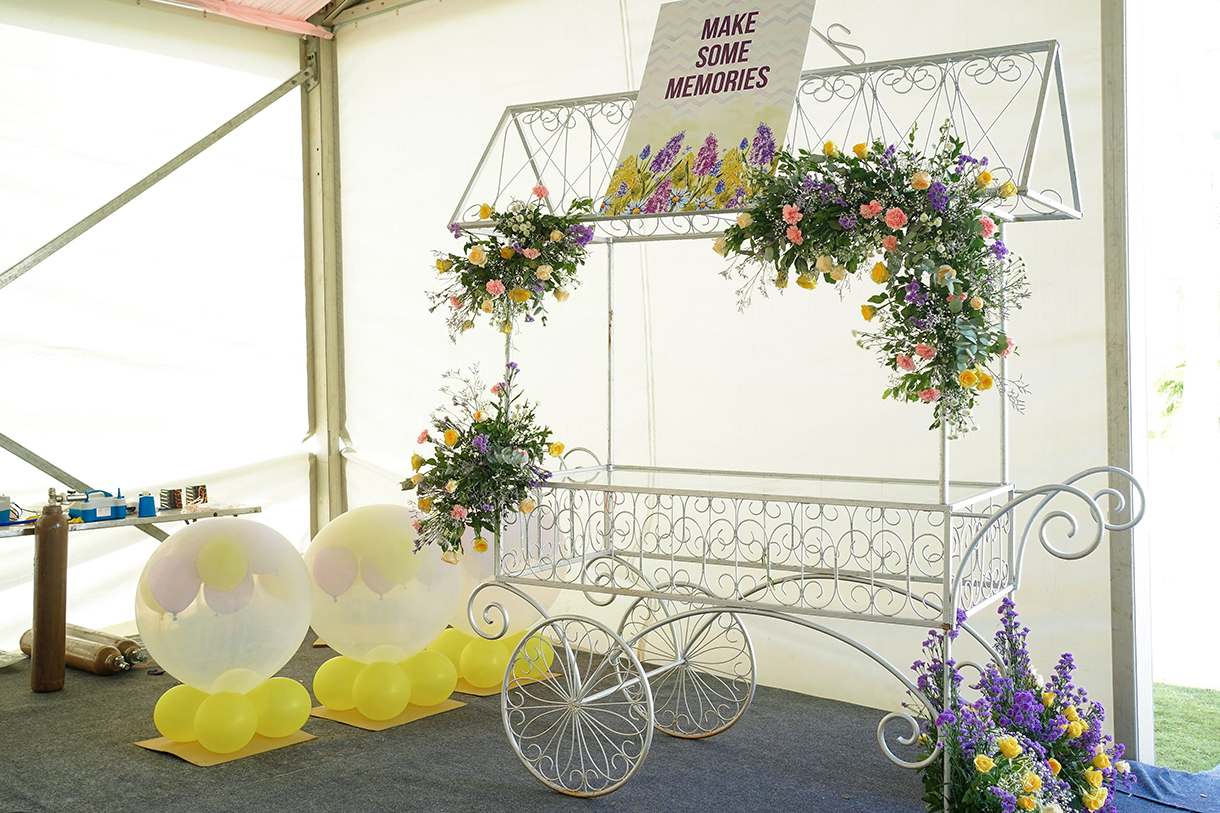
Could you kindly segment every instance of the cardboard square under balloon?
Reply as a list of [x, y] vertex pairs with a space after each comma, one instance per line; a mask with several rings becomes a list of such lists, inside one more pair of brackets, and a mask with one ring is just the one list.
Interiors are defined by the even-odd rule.
[[[498, 684], [485, 688], [475, 687], [463, 678], [459, 677], [455, 691], [457, 693], [480, 697], [487, 697], [501, 694], [503, 684]], [[543, 681], [563, 675], [558, 671], [553, 670], [545, 676], [540, 678], [533, 678], [517, 679], [514, 685], [526, 685]]]
[[233, 761], [254, 755], [316, 739], [314, 735], [299, 730], [283, 738], [267, 738], [256, 734], [249, 744], [236, 751], [228, 754], [219, 754], [208, 750], [196, 742], [181, 743], [162, 737], [136, 742], [135, 745], [149, 750], [170, 754], [197, 766], [208, 767]]
[[310, 712], [312, 716], [337, 722], [370, 731], [381, 731], [459, 708], [463, 707], [467, 704], [449, 698], [433, 706], [426, 707], [410, 705], [398, 716], [382, 721], [371, 720], [355, 709], [339, 711], [322, 706], [314, 707]]

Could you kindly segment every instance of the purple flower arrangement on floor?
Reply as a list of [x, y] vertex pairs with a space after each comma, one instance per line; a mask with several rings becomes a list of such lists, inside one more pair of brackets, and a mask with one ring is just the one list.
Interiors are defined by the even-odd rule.
[[[954, 660], [945, 658], [946, 643], [957, 638], [958, 630], [932, 630], [924, 644], [925, 658], [913, 663], [917, 687], [936, 708], [944, 709], [935, 719], [921, 718], [921, 759], [930, 756], [939, 744], [943, 754], [922, 770], [929, 812], [946, 813], [943, 759], [950, 759], [950, 808], [957, 813], [1063, 813], [1080, 810], [1114, 813], [1114, 789], [1135, 782], [1127, 763], [1120, 759], [1125, 747], [1103, 733], [1104, 709], [1073, 683], [1074, 658], [1064, 653], [1050, 678], [1044, 680], [1032, 666], [1026, 642], [1029, 629], [1020, 625], [1014, 602], [1006, 596], [1000, 608], [1001, 627], [994, 640], [1001, 663], [988, 663], [974, 689], [980, 696], [968, 702], [961, 694], [963, 679]], [[949, 697], [944, 697], [946, 671], [949, 682]], [[959, 611], [958, 625], [965, 622], [965, 612]]]

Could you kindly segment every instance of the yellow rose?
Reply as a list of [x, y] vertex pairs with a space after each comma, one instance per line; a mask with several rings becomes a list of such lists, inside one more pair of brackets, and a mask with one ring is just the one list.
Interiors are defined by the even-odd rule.
[[560, 286], [553, 291], [554, 295], [557, 301], [562, 302], [566, 301], [570, 297], [570, 292], [564, 287]]
[[1009, 759], [1014, 759], [1022, 753], [1022, 748], [1015, 737], [1009, 736], [1000, 738], [996, 743], [1003, 755]]
[[1048, 766], [1053, 776], [1057, 776], [1060, 772], [1062, 766], [1058, 761], [1051, 757], [1048, 761]]
[[463, 322], [460, 329], [464, 332], [474, 327], [474, 322], [468, 320]]
[[978, 384], [978, 376], [972, 370], [967, 370], [960, 373], [958, 377], [958, 381], [961, 386], [965, 388], [972, 388]]
[[1027, 793], [1034, 793], [1041, 789], [1042, 785], [1042, 779], [1035, 773], [1027, 771], [1022, 778], [1022, 789]]
[[979, 773], [987, 773], [995, 767], [995, 761], [986, 755], [978, 754], [974, 760], [974, 766]]
[[811, 290], [815, 288], [817, 284], [817, 278], [814, 274], [805, 273], [799, 275], [796, 282], [799, 287], [807, 290]]
[[1076, 721], [1080, 719], [1077, 711], [1074, 706], [1070, 705], [1065, 707], [1064, 712], [1064, 717], [1069, 721]]
[[788, 284], [788, 272], [780, 272], [777, 276], [775, 280], [776, 287], [782, 289], [786, 288]]
[[480, 306], [481, 310], [486, 313], [492, 313], [494, 308], [493, 304], [490, 300], [486, 299], [482, 301]]
[[459, 441], [459, 433], [453, 429], [446, 429], [444, 433], [444, 441], [446, 445], [452, 447]]
[[486, 539], [480, 536], [473, 541], [473, 550], [477, 553], [483, 553], [487, 551], [488, 547], [488, 543]]
[[413, 454], [411, 459], [411, 463], [413, 470], [417, 471], [421, 468], [425, 461], [419, 454]]
[[973, 296], [969, 301], [970, 307], [975, 310], [981, 310], [984, 304], [984, 302], [981, 297]]
[[847, 275], [847, 269], [841, 265], [834, 265], [830, 273], [833, 280], [837, 282], [843, 281]]
[[483, 421], [487, 417], [486, 413], [481, 410], [477, 410], [474, 414], [473, 418], [477, 422]]
[[493, 210], [491, 206], [487, 204], [481, 204], [479, 211], [479, 215], [480, 219], [485, 220], [489, 219], [493, 215]]
[[457, 481], [451, 478], [446, 484], [444, 488], [449, 494], [453, 494], [456, 490], [458, 485]]
[[740, 228], [747, 228], [754, 222], [751, 214], [747, 212], [744, 212], [739, 214], [736, 220], [737, 223]]
[[515, 287], [509, 291], [509, 298], [514, 302], [519, 304], [528, 301], [531, 297], [531, 293], [526, 289], [519, 287]]
[[550, 265], [542, 265], [537, 268], [535, 275], [538, 280], [549, 280], [553, 270]]
[[416, 474], [411, 477], [412, 484], [418, 485], [425, 478], [420, 474]]
[[722, 236], [714, 240], [713, 251], [719, 255], [724, 256], [727, 250], [727, 240]]
[[557, 230], [553, 230], [550, 235], [550, 240], [553, 242], [558, 242], [562, 240], [564, 235], [561, 231]]
[[549, 452], [552, 457], [559, 458], [564, 453], [565, 445], [560, 442], [556, 442], [549, 445]]
[[1067, 734], [1069, 739], [1074, 739], [1079, 737], [1083, 734], [1085, 727], [1083, 723], [1079, 721], [1072, 721], [1067, 726]]
[[1017, 806], [1024, 810], [1033, 810], [1036, 806], [1036, 802], [1031, 796], [1022, 795], [1017, 798]]
[[506, 335], [512, 334], [512, 323], [505, 321], [500, 328], [500, 332]]
[[912, 177], [910, 181], [910, 188], [921, 191], [928, 189], [931, 183], [931, 178], [930, 174], [924, 171], [917, 171]]
[[1102, 770], [1111, 766], [1111, 762], [1109, 756], [1104, 751], [1099, 748], [1092, 760], [1093, 766], [1099, 770]]
[[1105, 803], [1108, 793], [1107, 789], [1103, 787], [1094, 790], [1082, 795], [1081, 799], [1088, 811], [1095, 811], [1101, 808]]
[[417, 500], [418, 509], [425, 514], [427, 514], [431, 512], [433, 506], [433, 502], [431, 498], [424, 497]]
[[449, 271], [453, 264], [449, 259], [437, 259], [436, 266], [439, 272], [444, 273]]
[[871, 322], [877, 312], [876, 307], [866, 304], [861, 307], [862, 315], [865, 321]]
[[522, 513], [531, 513], [536, 507], [536, 502], [530, 498], [526, 498], [521, 500], [518, 507]]
[[481, 246], [474, 246], [471, 250], [468, 256], [469, 261], [473, 264], [479, 267], [484, 267], [488, 259], [488, 255], [485, 249]]
[[986, 391], [992, 388], [994, 384], [994, 380], [992, 376], [985, 372], [979, 372], [978, 377], [977, 390], [981, 392]]
[[458, 564], [458, 559], [457, 554], [454, 550], [449, 550], [442, 555], [441, 560], [447, 564], [456, 565]]
[[992, 174], [988, 171], [981, 171], [976, 179], [977, 186], [981, 188], [985, 187], [991, 183], [993, 179]]
[[1044, 707], [1049, 708], [1052, 706], [1056, 698], [1056, 693], [1049, 691], [1045, 691], [1042, 696], [1042, 700]]
[[840, 154], [836, 144], [832, 141], [827, 140], [823, 146], [823, 153], [828, 157], [838, 156]]
[[1007, 199], [1017, 194], [1017, 188], [1012, 181], [1007, 181], [999, 187], [998, 193], [1001, 198]]
[[870, 275], [872, 280], [878, 284], [883, 284], [889, 279], [889, 274], [887, 266], [881, 262], [877, 262], [873, 267]]
[[955, 270], [950, 265], [942, 265], [937, 270], [937, 282], [943, 285], [948, 280], [955, 278], [956, 274]]
[[510, 246], [505, 246], [500, 249], [500, 254], [503, 259], [507, 260], [512, 258], [517, 252]]
[[853, 151], [857, 157], [863, 160], [867, 158], [869, 154], [869, 150], [866, 143], [859, 143], [853, 147]]
[[1084, 772], [1084, 776], [1086, 780], [1093, 788], [1097, 788], [1101, 787], [1105, 776], [1098, 770], [1086, 769]]
[[815, 267], [818, 273], [829, 273], [832, 269], [834, 265], [833, 260], [829, 255], [820, 255], [815, 262]]

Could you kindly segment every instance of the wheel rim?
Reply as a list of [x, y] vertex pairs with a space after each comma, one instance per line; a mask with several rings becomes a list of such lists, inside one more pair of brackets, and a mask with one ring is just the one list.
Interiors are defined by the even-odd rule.
[[[642, 764], [651, 742], [653, 721], [652, 697], [640, 663], [619, 635], [594, 620], [572, 616], [558, 616], [536, 624], [522, 639], [511, 656], [501, 696], [504, 726], [512, 747], [527, 769], [542, 783], [559, 792], [582, 797], [602, 796], [622, 786]], [[554, 661], [561, 674], [539, 681], [547, 673], [546, 646], [552, 648]]]

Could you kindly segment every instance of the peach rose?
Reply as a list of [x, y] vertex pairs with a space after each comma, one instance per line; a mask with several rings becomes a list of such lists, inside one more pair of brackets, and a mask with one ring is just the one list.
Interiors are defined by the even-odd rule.
[[929, 173], [924, 171], [917, 171], [912, 177], [910, 181], [911, 188], [920, 191], [927, 190], [931, 184], [931, 177]]
[[488, 260], [488, 255], [486, 250], [481, 246], [474, 246], [471, 250], [468, 256], [469, 261], [473, 264], [479, 267], [484, 267]]
[[535, 273], [536, 278], [540, 280], [550, 280], [553, 268], [549, 265], [540, 265]]
[[564, 287], [560, 286], [555, 289], [553, 293], [557, 301], [562, 302], [566, 301], [570, 297], [570, 292]]

